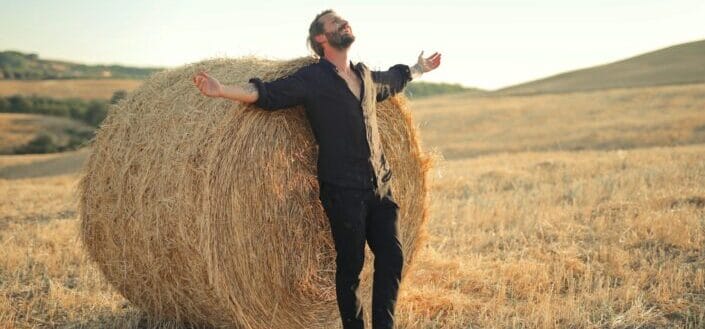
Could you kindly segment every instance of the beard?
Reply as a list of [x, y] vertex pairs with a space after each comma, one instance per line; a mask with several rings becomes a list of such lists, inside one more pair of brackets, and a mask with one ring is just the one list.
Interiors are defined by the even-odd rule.
[[354, 35], [342, 34], [344, 32], [340, 31], [325, 33], [328, 41], [331, 46], [339, 50], [343, 50], [349, 48], [351, 44], [355, 41]]

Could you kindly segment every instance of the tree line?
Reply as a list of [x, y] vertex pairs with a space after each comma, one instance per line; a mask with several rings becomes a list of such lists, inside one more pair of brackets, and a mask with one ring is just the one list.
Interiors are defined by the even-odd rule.
[[115, 91], [110, 100], [97, 99], [89, 100], [85, 100], [77, 98], [63, 99], [32, 95], [30, 96], [16, 95], [0, 97], [0, 112], [7, 113], [21, 113], [38, 114], [65, 117], [84, 122], [97, 128], [103, 120], [107, 116], [108, 106], [116, 103], [127, 95], [127, 91], [122, 90]]
[[14, 95], [0, 98], [0, 112], [9, 113], [18, 113], [37, 114], [64, 117], [83, 122], [94, 128], [84, 129], [64, 128], [61, 134], [45, 131], [39, 132], [36, 137], [26, 144], [10, 150], [13, 154], [22, 154], [49, 153], [74, 150], [86, 145], [95, 135], [95, 130], [106, 117], [110, 106], [126, 96], [127, 92], [123, 90], [115, 91], [109, 100], [98, 99], [86, 100], [76, 98], [66, 99], [56, 99], [51, 97]]
[[473, 88], [467, 88], [459, 84], [440, 83], [418, 82], [415, 81], [408, 84], [404, 90], [406, 96], [410, 98], [421, 98], [436, 95], [455, 93], [472, 91], [480, 93], [484, 91]]
[[[124, 90], [119, 90], [114, 92], [110, 100], [100, 99], [86, 100], [77, 98], [61, 99], [32, 95], [28, 96], [19, 94], [0, 98], [0, 113], [18, 113], [37, 114], [64, 117], [83, 122], [96, 129], [107, 116], [110, 105], [115, 104], [121, 99], [125, 98], [128, 93]], [[82, 147], [94, 137], [95, 130], [65, 128], [60, 135], [47, 131], [40, 132], [28, 143], [10, 151], [16, 154], [41, 153], [48, 153], [72, 150]], [[412, 98], [418, 98], [441, 94], [475, 90], [452, 84], [447, 84], [416, 82], [411, 82], [405, 89], [405, 93]]]
[[148, 68], [130, 67], [118, 65], [88, 65], [61, 61], [40, 59], [38, 55], [33, 53], [24, 53], [16, 51], [0, 51], [0, 79], [15, 80], [33, 80], [56, 79], [97, 79], [108, 78], [113, 79], [117, 78], [128, 79], [143, 79], [155, 72], [162, 70], [161, 68]]

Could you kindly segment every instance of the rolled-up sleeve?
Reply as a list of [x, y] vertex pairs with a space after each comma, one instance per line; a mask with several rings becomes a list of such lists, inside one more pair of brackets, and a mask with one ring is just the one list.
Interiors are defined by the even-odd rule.
[[408, 82], [412, 80], [410, 69], [408, 65], [398, 64], [391, 67], [386, 71], [371, 71], [373, 81], [374, 81], [377, 87], [377, 102], [382, 101], [402, 91]]
[[307, 98], [308, 90], [302, 69], [300, 69], [292, 74], [272, 81], [266, 82], [256, 77], [249, 79], [249, 82], [255, 86], [258, 92], [258, 98], [254, 104], [262, 109], [272, 111], [280, 109], [284, 109], [304, 104]]

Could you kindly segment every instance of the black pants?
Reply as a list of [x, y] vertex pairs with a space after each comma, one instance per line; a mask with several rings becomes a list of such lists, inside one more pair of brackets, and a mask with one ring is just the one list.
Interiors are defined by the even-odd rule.
[[374, 329], [389, 329], [393, 328], [395, 306], [401, 277], [403, 262], [403, 254], [398, 235], [398, 222], [399, 207], [392, 196], [391, 190], [381, 199], [370, 189], [358, 189], [342, 187], [320, 181], [320, 198], [330, 223], [336, 251], [336, 291], [338, 305], [344, 329], [364, 329], [362, 306], [356, 294], [359, 284], [359, 275], [364, 265], [364, 249], [366, 241], [375, 255], [372, 298], [372, 324]]

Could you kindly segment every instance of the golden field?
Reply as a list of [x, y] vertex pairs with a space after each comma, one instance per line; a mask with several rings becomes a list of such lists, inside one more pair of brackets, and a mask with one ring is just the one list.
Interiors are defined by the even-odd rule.
[[414, 101], [415, 119], [422, 129], [424, 142], [431, 147], [438, 147], [446, 157], [454, 159], [500, 152], [597, 149], [610, 150], [652, 146], [669, 146], [699, 143], [705, 143], [705, 84], [615, 89], [598, 91], [522, 96], [500, 96], [470, 97], [460, 94], [429, 98]]
[[28, 80], [0, 80], [0, 96], [9, 96], [17, 94], [28, 96], [33, 95], [63, 99], [65, 98], [96, 99], [110, 99], [114, 92], [118, 90], [122, 90], [131, 91], [138, 87], [143, 81], [130, 79], [67, 79], [65, 80], [42, 80], [38, 81]]
[[[398, 328], [705, 328], [705, 96], [705, 84], [611, 90], [554, 95], [472, 97], [460, 95], [442, 96], [411, 102], [426, 147], [439, 150], [447, 157], [432, 170], [431, 210], [428, 229], [431, 237], [401, 289], [397, 310]], [[0, 156], [0, 272], [0, 322], [6, 327], [127, 328], [178, 327], [168, 323], [152, 323], [108, 286], [80, 248], [74, 190], [78, 177], [76, 173], [88, 150], [58, 155]]]

